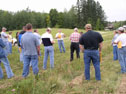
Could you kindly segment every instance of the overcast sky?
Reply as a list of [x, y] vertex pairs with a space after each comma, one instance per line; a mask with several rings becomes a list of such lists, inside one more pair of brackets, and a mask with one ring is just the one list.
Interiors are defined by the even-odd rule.
[[[14, 12], [25, 9], [28, 7], [32, 10], [39, 12], [49, 12], [51, 8], [56, 8], [60, 13], [60, 11], [64, 11], [65, 7], [68, 11], [70, 9], [72, 5], [76, 5], [77, 0], [0, 0], [0, 9], [5, 10], [6, 10]], [[126, 20], [126, 0], [96, 0], [94, 1], [99, 1], [103, 8], [106, 14], [108, 22], [109, 21], [113, 21]]]

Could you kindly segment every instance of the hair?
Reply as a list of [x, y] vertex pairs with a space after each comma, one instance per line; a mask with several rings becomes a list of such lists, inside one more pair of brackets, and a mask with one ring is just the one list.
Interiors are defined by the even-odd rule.
[[35, 29], [34, 32], [37, 32], [37, 29]]
[[115, 31], [116, 35], [118, 32], [116, 29]]
[[51, 31], [51, 28], [48, 27], [46, 31], [49, 32], [47, 31]]
[[22, 28], [26, 30], [28, 28], [26, 26], [22, 26], [24, 27]]
[[124, 33], [124, 30], [118, 30], [122, 33]]
[[26, 23], [26, 29], [28, 30], [32, 29], [32, 24], [28, 23], [27, 25]]
[[85, 29], [92, 29], [92, 25], [90, 24], [86, 24], [85, 27]]
[[83, 35], [83, 32], [80, 32], [80, 35]]
[[16, 32], [16, 40], [18, 38], [19, 32]]
[[12, 34], [11, 30], [10, 32], [9, 30], [9, 34]]

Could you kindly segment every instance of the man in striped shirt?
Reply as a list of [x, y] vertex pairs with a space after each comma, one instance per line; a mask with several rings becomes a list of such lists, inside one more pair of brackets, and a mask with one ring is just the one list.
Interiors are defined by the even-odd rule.
[[74, 28], [74, 32], [70, 35], [71, 44], [70, 48], [71, 54], [70, 61], [74, 60], [73, 59], [73, 54], [76, 49], [76, 54], [77, 58], [80, 58], [79, 51], [79, 44], [80, 34], [78, 32], [78, 28]]

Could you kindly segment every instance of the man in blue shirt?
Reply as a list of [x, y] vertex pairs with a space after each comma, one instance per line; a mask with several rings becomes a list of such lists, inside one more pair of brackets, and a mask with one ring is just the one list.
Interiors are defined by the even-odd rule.
[[22, 76], [25, 77], [27, 77], [29, 73], [29, 67], [30, 63], [31, 63], [33, 71], [34, 74], [37, 75], [39, 71], [38, 66], [38, 56], [40, 53], [40, 43], [36, 36], [36, 34], [35, 36], [32, 32], [32, 24], [27, 24], [26, 26], [27, 30], [25, 34], [24, 33], [21, 39], [21, 45], [24, 50], [24, 59], [23, 57], [24, 61], [23, 72]]
[[18, 43], [20, 55], [20, 62], [23, 62], [23, 58], [24, 52], [23, 48], [21, 48], [21, 40], [22, 36], [26, 31], [26, 26], [23, 26], [23, 30], [19, 33], [18, 38]]
[[[6, 56], [4, 48], [5, 48], [5, 45], [2, 39], [0, 37], [0, 62], [1, 60], [0, 64], [1, 65], [1, 61], [3, 63], [6, 71], [7, 75], [8, 78], [12, 78], [14, 75], [11, 69], [7, 56]], [[0, 79], [4, 78], [3, 77], [3, 72], [1, 66], [0, 66]]]

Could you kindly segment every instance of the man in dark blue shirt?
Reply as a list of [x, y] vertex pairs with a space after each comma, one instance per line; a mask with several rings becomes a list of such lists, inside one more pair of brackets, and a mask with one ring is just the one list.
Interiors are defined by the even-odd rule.
[[90, 80], [90, 66], [91, 60], [93, 64], [95, 69], [95, 74], [96, 80], [101, 80], [100, 67], [100, 59], [99, 55], [101, 52], [103, 39], [100, 33], [92, 31], [92, 27], [91, 24], [86, 24], [85, 29], [86, 29], [86, 33], [82, 35], [79, 42], [80, 44], [80, 49], [84, 52], [84, 56], [85, 70], [85, 78], [86, 80]]

